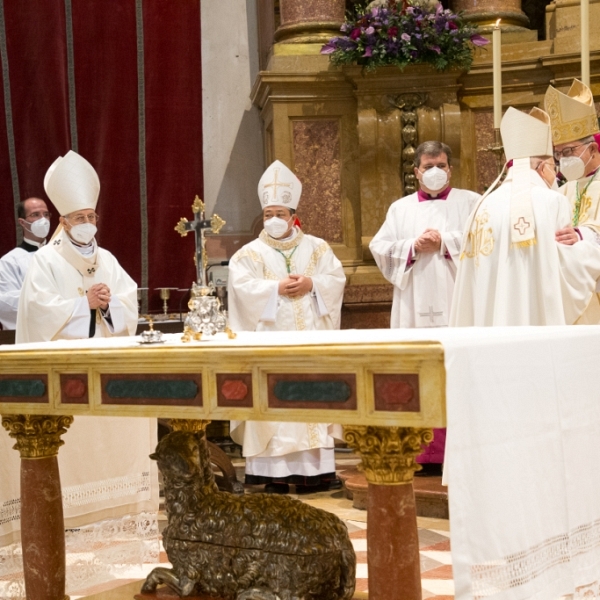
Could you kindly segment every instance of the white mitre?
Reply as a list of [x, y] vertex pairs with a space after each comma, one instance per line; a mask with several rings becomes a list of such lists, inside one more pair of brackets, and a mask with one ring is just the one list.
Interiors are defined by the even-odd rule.
[[599, 132], [598, 121], [593, 96], [590, 88], [580, 81], [575, 79], [566, 95], [550, 85], [544, 97], [544, 107], [550, 117], [554, 144], [557, 145], [579, 140]]
[[100, 188], [99, 178], [93, 166], [85, 159], [74, 151], [70, 151], [63, 157], [58, 157], [49, 168], [44, 179], [44, 188], [49, 198], [61, 216], [67, 215], [82, 209], [96, 209]]
[[263, 174], [258, 184], [258, 194], [262, 209], [268, 206], [282, 206], [291, 209], [296, 210], [299, 202], [302, 190], [302, 185], [300, 181], [292, 171], [280, 161], [276, 160], [269, 166]]
[[513, 160], [510, 217], [511, 242], [518, 247], [535, 245], [535, 223], [531, 201], [531, 157], [550, 157], [553, 152], [550, 119], [547, 113], [535, 106], [528, 114], [520, 111], [510, 106], [503, 117], [500, 128], [504, 148], [507, 161]]

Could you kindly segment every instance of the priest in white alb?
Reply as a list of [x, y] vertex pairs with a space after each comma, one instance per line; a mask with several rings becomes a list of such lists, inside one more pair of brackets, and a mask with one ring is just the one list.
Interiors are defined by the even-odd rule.
[[[90, 163], [75, 152], [70, 151], [51, 165], [43, 182], [48, 196], [60, 215], [60, 224], [51, 241], [35, 253], [25, 279], [18, 308], [16, 344], [133, 335], [137, 325], [137, 304], [136, 285], [110, 252], [98, 247], [95, 237], [99, 220], [96, 209], [100, 188], [98, 176]], [[100, 533], [115, 533], [117, 537], [135, 544], [144, 543], [137, 533], [149, 533], [148, 523], [155, 522], [158, 505], [158, 484], [155, 466], [148, 456], [156, 446], [157, 428], [156, 419], [75, 416], [74, 421], [63, 437], [64, 443], [58, 456], [63, 493], [65, 523], [68, 528], [78, 528], [102, 520], [110, 520], [90, 535], [98, 542], [106, 541]], [[0, 504], [18, 501], [19, 479], [19, 454], [12, 449], [13, 443], [6, 432], [0, 436], [0, 459], [3, 475], [0, 493]], [[19, 528], [17, 513], [0, 527], [0, 544], [13, 542]], [[127, 563], [124, 547], [116, 546], [115, 551]], [[90, 574], [96, 568], [107, 569], [106, 565], [90, 565], [86, 566]]]
[[556, 178], [549, 115], [536, 107], [528, 114], [509, 106], [501, 122], [501, 132], [507, 163], [512, 162], [504, 182], [495, 189], [500, 178], [491, 186], [470, 217], [466, 230], [457, 277], [451, 319], [452, 326], [573, 325], [585, 310], [593, 296], [600, 273], [600, 247], [595, 243], [578, 239], [574, 242], [563, 240], [560, 234], [571, 223], [571, 210], [566, 198], [556, 190]]
[[[389, 209], [384, 223], [370, 243], [370, 250], [384, 277], [394, 285], [391, 328], [444, 327], [448, 325], [452, 297], [464, 226], [472, 208], [479, 197], [477, 193], [451, 187], [452, 167], [452, 154], [449, 146], [438, 141], [428, 141], [419, 145], [415, 152], [414, 173], [419, 183], [419, 190], [394, 202]], [[426, 466], [420, 473], [436, 474], [444, 460], [445, 429], [434, 430], [434, 440], [416, 460]]]
[[[550, 85], [544, 97], [544, 107], [550, 117], [554, 149], [554, 159], [559, 162], [559, 170], [568, 182], [558, 189], [569, 199], [571, 210], [571, 223], [559, 234], [564, 240], [573, 242], [584, 239], [600, 245], [600, 151], [598, 143], [599, 126], [593, 95], [590, 88], [576, 78], [566, 94]], [[600, 324], [600, 296], [596, 292], [585, 311], [578, 320], [578, 324]]]
[[[339, 329], [345, 277], [341, 264], [326, 241], [304, 233], [296, 224], [295, 212], [302, 192], [302, 184], [292, 171], [279, 161], [274, 161], [259, 180], [258, 193], [263, 213], [264, 228], [259, 237], [236, 252], [229, 263], [228, 302], [230, 325], [233, 330], [256, 331], [290, 331]], [[243, 446], [243, 454], [246, 459], [246, 484], [266, 484], [265, 492], [287, 493], [290, 484], [295, 484], [298, 493], [330, 488], [339, 484], [335, 476], [334, 437], [341, 438], [341, 426], [328, 424], [261, 422], [232, 422], [232, 438]]]

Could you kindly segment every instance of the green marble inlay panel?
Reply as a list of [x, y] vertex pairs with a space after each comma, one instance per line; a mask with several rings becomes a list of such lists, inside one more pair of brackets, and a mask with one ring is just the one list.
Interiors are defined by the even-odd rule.
[[195, 398], [199, 391], [196, 382], [191, 380], [174, 380], [122, 379], [114, 379], [106, 383], [105, 392], [111, 398], [146, 399], [167, 399], [190, 400]]
[[0, 382], [0, 397], [33, 397], [38, 398], [44, 396], [46, 392], [46, 387], [44, 381], [37, 379], [2, 379]]
[[274, 393], [277, 398], [282, 401], [297, 402], [307, 401], [318, 402], [338, 402], [342, 403], [347, 401], [351, 394], [351, 388], [346, 382], [342, 381], [281, 381], [277, 382], [274, 388]]

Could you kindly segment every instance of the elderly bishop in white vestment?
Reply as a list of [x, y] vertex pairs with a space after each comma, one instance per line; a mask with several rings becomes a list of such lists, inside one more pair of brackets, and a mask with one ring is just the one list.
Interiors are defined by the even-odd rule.
[[600, 272], [600, 246], [584, 239], [572, 245], [556, 242], [555, 233], [569, 225], [571, 217], [570, 206], [565, 197], [552, 189], [555, 180], [550, 119], [544, 111], [534, 107], [529, 115], [510, 106], [502, 119], [501, 132], [507, 161], [513, 160], [505, 181], [494, 191], [494, 183], [471, 215], [466, 231], [456, 283], [451, 325], [459, 326], [573, 325], [583, 313], [593, 297]]
[[[136, 284], [121, 267], [112, 254], [98, 247], [95, 238], [95, 210], [100, 188], [98, 177], [92, 165], [82, 157], [71, 151], [51, 165], [44, 182], [46, 192], [61, 216], [61, 225], [50, 242], [35, 254], [25, 280], [19, 303], [16, 337], [17, 343], [100, 337], [134, 335], [137, 324]], [[77, 527], [104, 519], [118, 519], [102, 529], [122, 532], [136, 528], [135, 522], [142, 512], [158, 510], [158, 485], [155, 467], [148, 456], [156, 447], [157, 427], [155, 419], [77, 417], [62, 438], [65, 443], [58, 455], [63, 493], [64, 514], [67, 527]], [[0, 492], [0, 503], [19, 499], [19, 456], [5, 432], [0, 438], [2, 486]], [[14, 542], [18, 528], [17, 512], [0, 527], [0, 544]], [[92, 310], [89, 292], [96, 284], [101, 291], [109, 290], [105, 309]]]
[[[229, 319], [232, 330], [261, 331], [339, 329], [345, 277], [341, 263], [324, 240], [305, 234], [296, 226], [294, 213], [300, 198], [302, 186], [297, 177], [281, 162], [275, 161], [262, 176], [258, 187], [265, 227], [258, 238], [242, 248], [232, 257], [229, 267], [228, 294]], [[306, 487], [306, 491], [316, 486], [327, 487], [329, 481], [335, 481], [334, 437], [341, 437], [341, 427], [325, 424], [250, 422], [232, 422], [232, 438], [243, 446], [243, 453], [246, 458], [246, 482], [257, 484], [267, 483], [266, 491], [285, 492], [291, 483]]]

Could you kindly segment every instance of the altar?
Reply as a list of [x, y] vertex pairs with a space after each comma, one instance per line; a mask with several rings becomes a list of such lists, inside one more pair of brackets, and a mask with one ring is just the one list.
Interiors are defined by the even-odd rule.
[[96, 339], [0, 347], [0, 410], [5, 428], [18, 436], [24, 421], [59, 422], [55, 435], [68, 444], [68, 418], [80, 415], [152, 416], [181, 419], [240, 419], [342, 423], [346, 441], [359, 453], [369, 485], [368, 526], [369, 597], [374, 600], [415, 600], [421, 597], [412, 476], [415, 469], [414, 457], [431, 437], [430, 428], [448, 426], [446, 477], [449, 487], [452, 550], [456, 598], [555, 598], [573, 593], [575, 597], [600, 590], [600, 474], [600, 407], [598, 403], [600, 343], [597, 327], [573, 327], [404, 330], [361, 330], [255, 333], [240, 333], [234, 340], [221, 333], [207, 340], [182, 343], [179, 335], [167, 335], [163, 344], [142, 345], [137, 338]]

